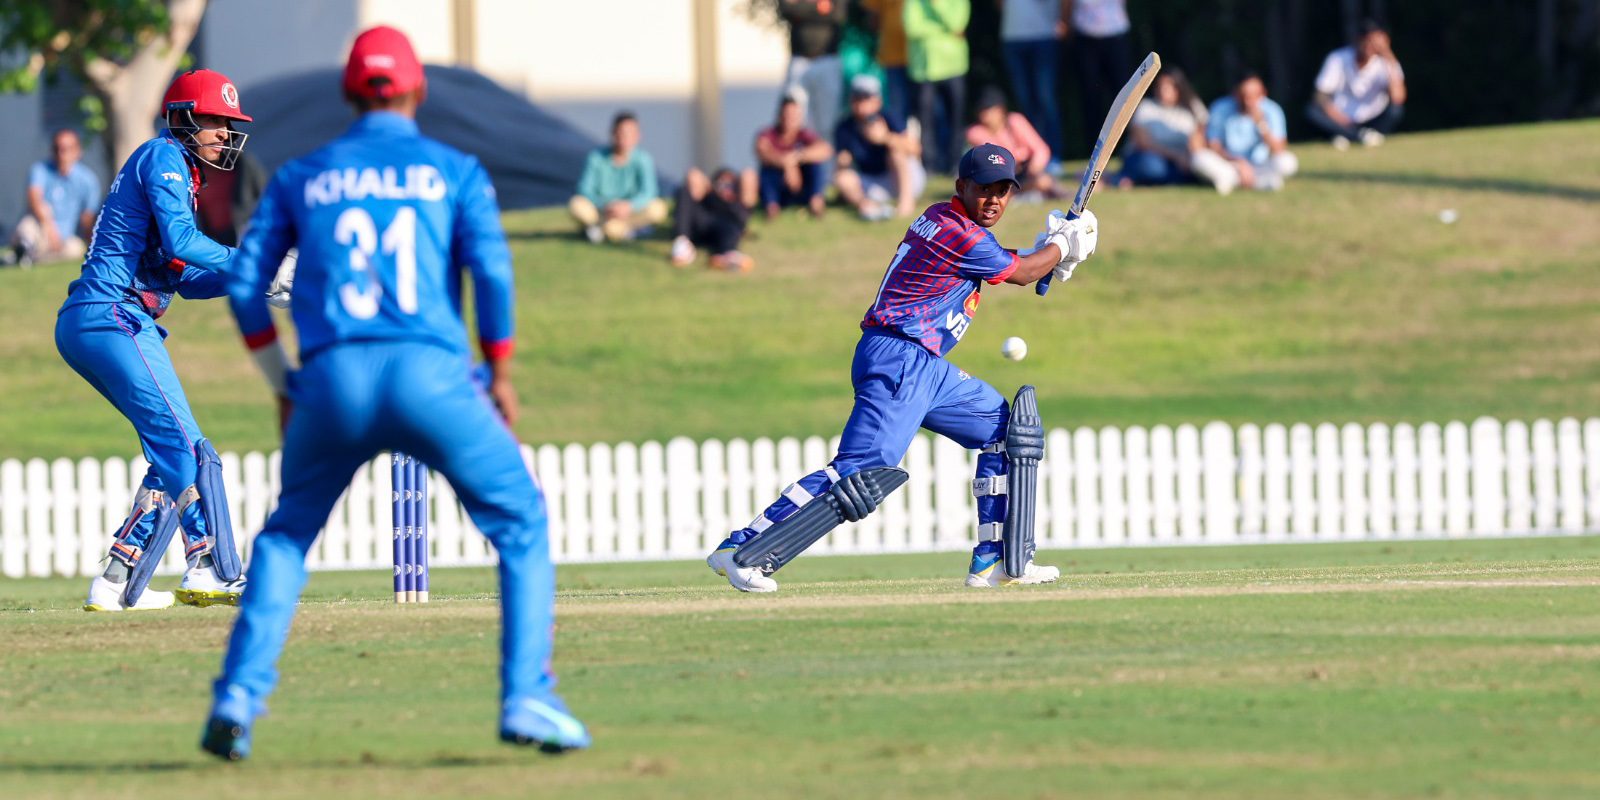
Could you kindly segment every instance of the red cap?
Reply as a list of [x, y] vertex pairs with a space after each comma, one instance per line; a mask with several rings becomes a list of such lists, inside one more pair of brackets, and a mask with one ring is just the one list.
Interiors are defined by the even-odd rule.
[[211, 70], [199, 69], [182, 73], [173, 80], [163, 97], [162, 108], [164, 112], [188, 108], [193, 114], [209, 114], [249, 122], [253, 119], [241, 112], [238, 89], [224, 76]]
[[[343, 76], [343, 89], [351, 94], [368, 98], [385, 99], [412, 91], [424, 83], [424, 72], [408, 38], [397, 29], [387, 26], [378, 26], [367, 30], [358, 35], [353, 43]], [[388, 81], [374, 87], [371, 82], [380, 78]]]

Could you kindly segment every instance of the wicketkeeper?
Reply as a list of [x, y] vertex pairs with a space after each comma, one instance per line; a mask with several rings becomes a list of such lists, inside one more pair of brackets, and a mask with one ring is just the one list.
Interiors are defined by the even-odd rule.
[[1021, 387], [1011, 405], [994, 389], [944, 359], [968, 329], [984, 284], [1029, 285], [1050, 274], [1063, 281], [1094, 251], [1097, 234], [1092, 212], [1072, 220], [1052, 211], [1031, 252], [1003, 250], [989, 229], [1000, 220], [1017, 185], [1013, 155], [1000, 145], [984, 144], [967, 151], [960, 162], [954, 197], [929, 207], [912, 223], [889, 264], [875, 300], [864, 317], [852, 367], [855, 402], [832, 463], [794, 483], [748, 526], [732, 532], [706, 560], [710, 567], [742, 592], [772, 592], [778, 587], [770, 575], [841, 522], [862, 519], [907, 478], [898, 467], [919, 426], [945, 436], [970, 449], [980, 450], [972, 489], [977, 498], [979, 542], [973, 550], [966, 586], [1048, 583], [1059, 578], [1058, 568], [1033, 564], [1034, 491], [1044, 435], [1031, 385]]
[[[202, 182], [201, 164], [229, 171], [240, 153], [247, 135], [233, 130], [234, 121], [247, 121], [234, 85], [217, 72], [196, 69], [176, 77], [161, 101], [168, 129], [135, 150], [114, 178], [98, 218], [80, 277], [70, 285], [56, 325], [56, 344], [64, 360], [132, 422], [150, 467], [134, 499], [132, 512], [115, 536], [105, 573], [92, 581], [84, 609], [91, 611], [163, 609], [174, 603], [174, 593], [145, 589], [176, 529], [182, 527], [189, 566], [176, 593], [179, 600], [194, 605], [235, 604], [244, 586], [217, 453], [199, 430], [164, 344], [168, 332], [157, 324], [175, 294], [189, 299], [216, 298], [226, 293], [220, 270], [226, 269], [235, 251], [204, 236], [195, 225], [195, 196]], [[241, 319], [270, 319], [264, 299], [258, 297], [234, 309]]]

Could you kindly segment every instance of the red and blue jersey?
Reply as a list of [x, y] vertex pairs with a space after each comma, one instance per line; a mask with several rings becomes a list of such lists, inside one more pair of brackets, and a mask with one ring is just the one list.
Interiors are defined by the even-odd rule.
[[979, 301], [981, 283], [998, 284], [1014, 273], [1019, 261], [1015, 253], [1003, 249], [990, 231], [971, 220], [957, 197], [931, 206], [910, 226], [886, 272], [876, 298], [861, 322], [862, 331], [887, 333], [915, 341], [940, 358], [949, 352], [966, 332]]

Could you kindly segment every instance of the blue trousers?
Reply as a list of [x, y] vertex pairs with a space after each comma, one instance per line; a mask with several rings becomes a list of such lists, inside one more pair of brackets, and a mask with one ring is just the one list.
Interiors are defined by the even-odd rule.
[[1004, 43], [1003, 52], [1007, 69], [1022, 112], [1052, 151], [1053, 157], [1060, 158], [1062, 151], [1057, 97], [1058, 41], [1053, 38], [1008, 41]]
[[542, 699], [556, 684], [549, 667], [554, 597], [554, 570], [549, 557], [544, 499], [521, 459], [516, 439], [497, 418], [487, 397], [472, 383], [466, 358], [436, 346], [410, 342], [340, 344], [312, 355], [298, 373], [292, 391], [293, 409], [284, 440], [279, 503], [254, 541], [247, 586], [214, 689], [219, 700], [231, 685], [241, 687], [260, 703], [277, 683], [276, 666], [306, 576], [305, 556], [358, 467], [385, 449], [402, 451], [419, 459], [446, 478], [472, 519], [497, 550], [501, 613], [502, 699], [529, 696]]
[[762, 165], [758, 171], [758, 189], [760, 202], [764, 207], [775, 203], [782, 207], [807, 205], [813, 197], [822, 194], [826, 184], [823, 171], [825, 166], [820, 163], [802, 163], [799, 167], [802, 177], [801, 188], [797, 191], [790, 190], [784, 181], [782, 168]]
[[[67, 306], [59, 312], [55, 332], [57, 349], [65, 361], [129, 420], [139, 438], [144, 455], [151, 466], [142, 484], [174, 498], [196, 481], [197, 467], [193, 444], [202, 437], [163, 342], [167, 334], [148, 314], [127, 304], [89, 303]], [[181, 522], [186, 542], [192, 547], [203, 543], [206, 531], [198, 502], [186, 507]], [[122, 540], [142, 550], [153, 530], [153, 517], [145, 516], [140, 524], [128, 528]]]
[[[855, 391], [854, 406], [842, 433], [838, 452], [829, 467], [801, 478], [758, 517], [755, 523], [730, 535], [731, 543], [738, 544], [793, 514], [799, 507], [791, 498], [795, 485], [814, 498], [830, 489], [834, 479], [829, 470], [841, 477], [869, 468], [899, 465], [919, 427], [944, 436], [971, 450], [1002, 442], [1009, 422], [1009, 404], [996, 390], [915, 343], [898, 337], [868, 334], [858, 342], [852, 365], [852, 380]], [[1005, 521], [1006, 497], [1000, 495], [978, 497], [978, 522], [982, 524]], [[1009, 472], [1003, 454], [984, 452], [978, 456], [974, 477], [984, 478]]]

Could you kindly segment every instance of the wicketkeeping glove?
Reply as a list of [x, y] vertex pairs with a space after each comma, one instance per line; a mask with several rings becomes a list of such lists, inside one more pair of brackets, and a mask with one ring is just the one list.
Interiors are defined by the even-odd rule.
[[297, 263], [297, 253], [291, 249], [280, 265], [267, 293], [267, 301], [270, 306], [278, 308], [288, 308], [291, 303], [291, 295]]

